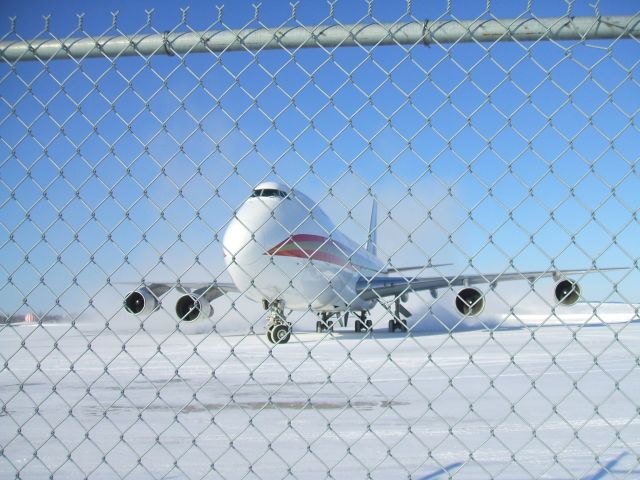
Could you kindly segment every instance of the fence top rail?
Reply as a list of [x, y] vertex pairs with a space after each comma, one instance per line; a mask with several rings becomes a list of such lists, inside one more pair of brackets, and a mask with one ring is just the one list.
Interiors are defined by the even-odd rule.
[[113, 58], [123, 56], [180, 55], [199, 52], [252, 51], [275, 49], [294, 49], [320, 47], [431, 44], [446, 44], [462, 42], [534, 41], [546, 39], [559, 40], [571, 40], [633, 38], [640, 37], [640, 15], [625, 16], [522, 18], [512, 19], [445, 20], [418, 22], [301, 26], [288, 27], [143, 34], [59, 39], [10, 40], [0, 42], [0, 58], [7, 62], [97, 57]]

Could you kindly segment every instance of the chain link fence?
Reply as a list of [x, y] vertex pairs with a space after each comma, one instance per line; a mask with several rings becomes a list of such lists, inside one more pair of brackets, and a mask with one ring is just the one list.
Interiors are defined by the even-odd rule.
[[237, 7], [112, 14], [110, 23], [95, 22], [94, 12], [8, 20], [0, 41], [0, 404], [0, 478], [635, 478], [640, 476], [640, 329], [638, 325], [638, 260], [640, 253], [638, 145], [640, 18], [635, 3], [517, 2], [506, 4], [455, 2], [345, 2]]

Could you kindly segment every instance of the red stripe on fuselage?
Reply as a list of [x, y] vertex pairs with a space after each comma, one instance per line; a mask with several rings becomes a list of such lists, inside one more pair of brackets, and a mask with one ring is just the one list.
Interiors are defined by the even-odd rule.
[[348, 264], [348, 262], [334, 255], [329, 254], [325, 252], [317, 251], [319, 252], [308, 253], [302, 250], [292, 250], [290, 251], [285, 251], [273, 253], [273, 255], [277, 256], [281, 256], [302, 258], [322, 261], [334, 264], [341, 266]]
[[[273, 247], [265, 253], [271, 255], [293, 257], [322, 261], [340, 266], [348, 265], [348, 268], [353, 268], [347, 254], [348, 249], [339, 243], [329, 238], [317, 235], [307, 234], [296, 234]], [[312, 246], [304, 245], [312, 242]], [[337, 252], [329, 251], [327, 250], [337, 250]]]

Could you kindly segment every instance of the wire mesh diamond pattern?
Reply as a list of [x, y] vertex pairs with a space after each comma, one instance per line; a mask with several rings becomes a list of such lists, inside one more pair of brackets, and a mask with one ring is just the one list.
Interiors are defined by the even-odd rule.
[[640, 17], [634, 5], [570, 0], [556, 3], [366, 2], [332, 1], [326, 4], [194, 6], [169, 13], [163, 9], [111, 14], [110, 22], [97, 24], [92, 13], [9, 19], [0, 38], [0, 360], [0, 478], [634, 478], [640, 475], [640, 333], [638, 321], [639, 196], [637, 115], [640, 110]]

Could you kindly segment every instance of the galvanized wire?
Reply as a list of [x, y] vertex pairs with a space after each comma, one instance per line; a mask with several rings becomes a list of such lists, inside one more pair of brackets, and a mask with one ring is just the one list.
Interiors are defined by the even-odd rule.
[[[636, 476], [640, 468], [640, 395], [637, 318], [639, 178], [637, 168], [640, 15], [636, 12], [607, 11], [610, 5], [567, 2], [563, 10], [530, 1], [517, 12], [488, 3], [472, 10], [449, 1], [444, 8], [406, 3], [396, 16], [371, 0], [341, 15], [341, 2], [330, 2], [310, 25], [297, 2], [279, 19], [256, 4], [249, 18], [226, 15], [221, 5], [210, 18], [194, 18], [187, 8], [171, 26], [151, 10], [138, 28], [122, 27], [122, 13], [100, 30], [88, 29], [84, 13], [63, 33], [46, 16], [41, 30], [23, 33], [15, 17], [0, 40], [0, 273], [0, 359], [0, 472], [2, 477], [161, 478], [266, 478], [309, 477], [508, 478]], [[330, 329], [313, 334], [316, 311], [277, 311], [293, 324], [293, 342], [274, 346], [262, 334], [271, 314], [248, 300], [249, 288], [222, 292], [201, 332], [175, 318], [174, 301], [196, 282], [229, 282], [221, 245], [224, 232], [255, 185], [272, 180], [311, 196], [314, 208], [326, 210], [334, 223], [322, 231], [329, 240], [346, 231], [361, 251], [367, 247], [368, 211], [374, 198], [379, 202], [378, 249], [385, 273], [406, 278], [437, 276], [450, 279], [435, 297], [408, 288], [396, 297], [382, 297], [370, 314], [374, 329], [358, 335]], [[533, 282], [529, 271], [550, 274], [563, 269], [585, 269], [573, 278], [583, 286], [582, 316], [578, 321], [548, 293], [549, 281]], [[121, 301], [129, 290], [156, 282], [171, 284], [155, 314], [139, 318], [127, 315]], [[453, 307], [461, 278], [485, 277], [482, 291], [489, 310], [476, 318], [458, 314]], [[411, 297], [407, 332], [388, 334], [386, 324], [404, 293]], [[307, 271], [327, 277], [317, 262], [308, 260], [288, 279], [290, 291]], [[520, 272], [520, 291], [507, 290], [489, 274]], [[275, 263], [252, 275], [290, 275]], [[352, 264], [343, 264], [327, 282], [327, 289]], [[338, 301], [349, 303], [348, 293], [336, 291]], [[612, 321], [611, 308], [627, 308]], [[210, 290], [193, 293], [203, 300]]]

